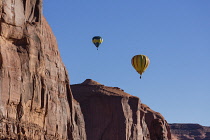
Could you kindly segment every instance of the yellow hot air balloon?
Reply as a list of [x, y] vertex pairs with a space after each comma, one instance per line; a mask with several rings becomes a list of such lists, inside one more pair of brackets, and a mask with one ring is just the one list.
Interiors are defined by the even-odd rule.
[[150, 61], [148, 57], [144, 55], [135, 55], [132, 59], [131, 61], [132, 65], [136, 71], [140, 74], [140, 80], [141, 78], [142, 73], [147, 69], [147, 68], [150, 63]]

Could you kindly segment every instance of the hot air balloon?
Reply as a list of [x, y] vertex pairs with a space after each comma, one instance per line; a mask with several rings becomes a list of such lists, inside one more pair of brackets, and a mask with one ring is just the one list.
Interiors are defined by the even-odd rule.
[[141, 76], [143, 73], [147, 68], [150, 62], [149, 58], [147, 56], [143, 55], [135, 55], [132, 59], [131, 61], [132, 65], [136, 71], [140, 74], [140, 78], [141, 80]]
[[97, 48], [97, 51], [99, 46], [103, 41], [103, 39], [99, 36], [94, 36], [92, 39], [92, 41]]

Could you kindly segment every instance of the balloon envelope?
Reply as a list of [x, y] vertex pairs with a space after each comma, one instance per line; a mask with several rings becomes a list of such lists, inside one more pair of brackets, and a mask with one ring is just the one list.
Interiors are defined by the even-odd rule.
[[97, 48], [98, 48], [103, 41], [103, 39], [99, 36], [94, 36], [92, 39], [92, 41]]
[[135, 55], [132, 59], [131, 61], [132, 65], [137, 72], [141, 75], [142, 75], [142, 74], [147, 68], [150, 63], [150, 61], [148, 57], [144, 55]]

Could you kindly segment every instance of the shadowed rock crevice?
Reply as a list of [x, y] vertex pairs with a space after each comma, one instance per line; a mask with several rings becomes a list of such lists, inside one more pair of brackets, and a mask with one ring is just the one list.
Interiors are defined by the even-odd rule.
[[17, 120], [20, 121], [24, 113], [23, 107], [22, 104], [22, 95], [20, 98], [20, 101], [18, 105], [17, 106]]
[[[16, 46], [21, 47], [25, 49], [26, 49], [27, 45], [29, 45], [29, 43], [26, 37], [24, 37], [20, 39], [11, 39], [13, 44]], [[21, 52], [20, 50], [19, 52]], [[18, 49], [19, 51], [19, 48]]]
[[38, 22], [41, 21], [41, 12], [40, 14], [41, 9], [41, 5], [42, 1], [40, 0], [36, 0], [36, 3], [34, 9], [34, 18], [35, 18], [34, 22]]

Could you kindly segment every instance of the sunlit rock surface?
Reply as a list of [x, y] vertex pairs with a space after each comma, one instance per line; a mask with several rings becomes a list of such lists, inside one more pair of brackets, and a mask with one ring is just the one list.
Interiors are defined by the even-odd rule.
[[72, 99], [68, 76], [59, 54], [56, 40], [48, 24], [42, 14], [42, 0], [1, 0], [0, 3], [0, 139], [34, 139], [38, 140], [43, 139], [71, 139], [81, 140], [86, 138], [84, 127], [84, 120], [78, 103]]

